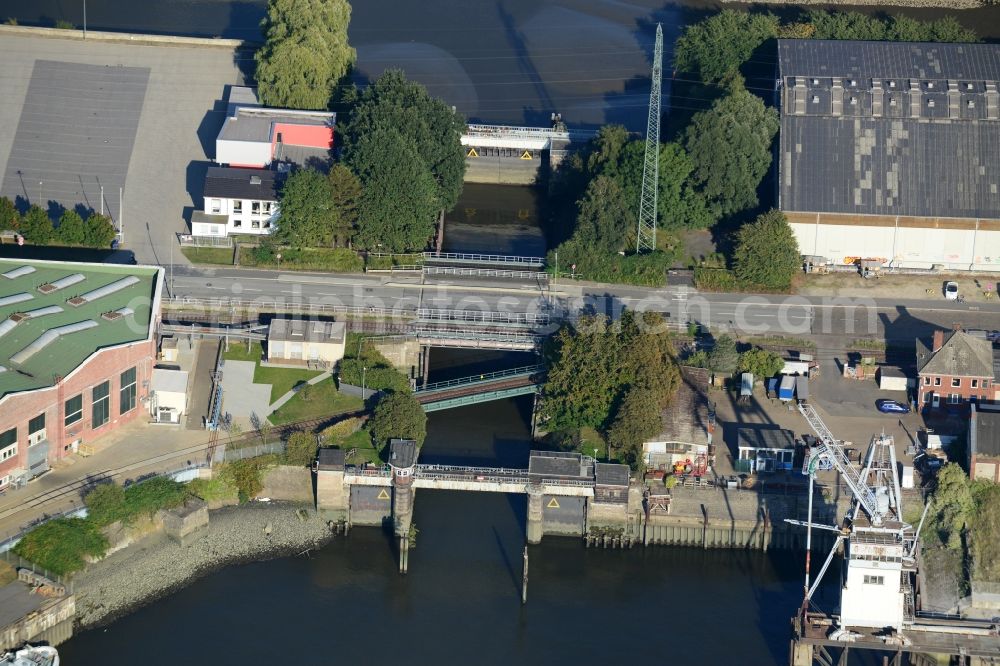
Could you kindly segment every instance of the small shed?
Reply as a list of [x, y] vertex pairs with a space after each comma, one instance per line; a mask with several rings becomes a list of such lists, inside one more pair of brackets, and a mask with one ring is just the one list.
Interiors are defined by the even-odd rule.
[[594, 502], [624, 504], [628, 502], [629, 476], [629, 466], [620, 464], [595, 463], [595, 479]]
[[737, 446], [738, 454], [737, 469], [745, 468], [748, 473], [783, 471], [791, 470], [795, 455], [796, 442], [793, 432], [776, 428], [738, 428], [737, 433]]
[[907, 389], [907, 377], [900, 369], [886, 366], [881, 366], [878, 371], [878, 382], [880, 390], [891, 391], [901, 391], [905, 392]]
[[187, 397], [188, 371], [154, 368], [152, 374], [150, 385], [151, 392], [150, 413], [155, 422], [178, 424], [183, 416], [187, 413]]

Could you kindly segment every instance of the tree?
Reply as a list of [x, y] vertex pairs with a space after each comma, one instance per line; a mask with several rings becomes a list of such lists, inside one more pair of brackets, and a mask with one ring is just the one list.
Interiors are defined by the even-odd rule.
[[739, 358], [737, 369], [740, 373], [747, 372], [751, 373], [757, 378], [764, 378], [773, 377], [782, 371], [785, 363], [780, 354], [755, 347], [742, 353]]
[[661, 408], [653, 393], [640, 386], [633, 386], [625, 395], [607, 435], [610, 447], [620, 453], [621, 458], [634, 467], [641, 458], [642, 444], [662, 431]]
[[348, 28], [352, 8], [346, 0], [269, 0], [267, 15], [262, 24], [265, 43], [255, 54], [257, 84], [260, 101], [267, 106], [297, 109], [327, 109], [336, 85], [345, 78], [356, 59], [356, 51], [348, 44]]
[[795, 236], [783, 213], [778, 210], [772, 210], [759, 216], [755, 221], [744, 225], [738, 232], [733, 259], [733, 271], [739, 283], [776, 290], [785, 290], [789, 288], [793, 277], [802, 264]]
[[715, 215], [726, 216], [758, 205], [757, 188], [771, 164], [771, 144], [778, 129], [777, 111], [765, 107], [762, 100], [744, 89], [740, 88], [715, 102], [710, 110], [695, 114], [685, 133], [684, 141], [694, 166], [693, 178]]
[[74, 210], [66, 210], [61, 217], [56, 233], [60, 242], [67, 245], [84, 245], [86, 238], [85, 227], [85, 223], [82, 217]]
[[318, 171], [306, 168], [294, 170], [286, 179], [281, 189], [280, 200], [280, 214], [275, 236], [278, 241], [298, 248], [325, 246], [329, 245], [333, 236], [334, 224], [329, 184], [326, 177]]
[[20, 215], [14, 203], [8, 197], [0, 197], [0, 231], [9, 230], [17, 230], [20, 225]]
[[28, 243], [36, 245], [45, 245], [51, 242], [56, 234], [51, 220], [45, 210], [34, 204], [32, 204], [21, 220], [20, 228], [20, 232]]
[[573, 239], [578, 246], [586, 248], [586, 252], [613, 254], [624, 251], [634, 249], [635, 243], [636, 220], [633, 207], [628, 206], [623, 190], [616, 180], [601, 174], [591, 181], [584, 197], [580, 202], [576, 229]]
[[727, 9], [700, 22], [687, 26], [675, 45], [674, 68], [682, 72], [697, 73], [704, 83], [718, 82], [738, 74], [740, 68], [763, 43], [777, 35], [780, 20], [772, 14], [759, 14]]
[[303, 431], [298, 431], [291, 434], [286, 442], [285, 463], [289, 465], [298, 466], [307, 466], [311, 464], [316, 454], [317, 446], [316, 438], [313, 434]]
[[358, 216], [358, 212], [362, 191], [360, 182], [353, 172], [342, 164], [335, 164], [331, 169], [328, 175], [328, 184], [330, 189], [332, 220], [332, 242], [334, 246], [349, 246], [355, 232]]
[[356, 242], [363, 249], [397, 252], [423, 249], [432, 234], [440, 202], [436, 194], [437, 187], [432, 173], [423, 163], [413, 142], [391, 128], [384, 128], [360, 139], [355, 150], [355, 168], [364, 185], [359, 202]]
[[117, 235], [117, 231], [109, 216], [96, 213], [91, 213], [86, 220], [85, 229], [85, 245], [97, 248], [108, 248]]
[[966, 529], [975, 512], [975, 507], [967, 475], [957, 463], [948, 463], [938, 473], [936, 487], [933, 495], [934, 507], [933, 505], [934, 517], [930, 521], [930, 529], [946, 548], [956, 550], [962, 548], [962, 540]]
[[408, 391], [392, 391], [386, 393], [376, 406], [371, 419], [371, 431], [378, 447], [384, 445], [392, 438], [411, 439], [416, 441], [419, 448], [426, 437], [426, 414], [417, 399]]
[[[408, 81], [401, 70], [387, 70], [360, 95], [344, 133], [344, 159], [358, 176], [367, 195], [372, 186], [370, 176], [376, 161], [386, 159], [386, 153], [398, 147], [393, 143], [379, 145], [397, 138], [393, 134], [406, 139], [405, 144], [413, 150], [411, 155], [398, 155], [387, 158], [396, 161], [413, 160], [429, 173], [435, 185], [435, 208], [450, 210], [457, 201], [462, 189], [465, 166], [465, 154], [460, 140], [465, 128], [465, 119], [440, 99], [432, 98], [421, 84]], [[378, 135], [378, 143], [369, 139]]]
[[739, 363], [739, 354], [737, 350], [736, 342], [731, 336], [725, 335], [721, 335], [714, 341], [714, 345], [709, 353], [708, 352], [706, 367], [717, 373], [732, 374], [736, 369]]

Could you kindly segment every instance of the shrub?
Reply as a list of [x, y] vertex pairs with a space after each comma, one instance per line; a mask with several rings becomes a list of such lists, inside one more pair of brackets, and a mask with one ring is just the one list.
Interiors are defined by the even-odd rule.
[[349, 436], [358, 430], [362, 423], [362, 419], [355, 417], [351, 417], [343, 420], [325, 429], [322, 433], [324, 440], [331, 443], [341, 440]]
[[735, 276], [730, 270], [721, 268], [695, 267], [694, 272], [694, 282], [698, 289], [710, 291], [730, 292], [739, 290]]
[[215, 501], [233, 498], [237, 497], [238, 493], [236, 488], [219, 475], [211, 479], [205, 479], [199, 478], [193, 480], [187, 484], [189, 493], [207, 502]]
[[278, 456], [272, 454], [239, 460], [227, 464], [220, 468], [220, 479], [236, 488], [239, 501], [243, 503], [252, 499], [258, 495], [263, 488], [262, 474], [265, 469], [278, 463]]
[[107, 540], [93, 521], [77, 518], [61, 518], [46, 523], [29, 532], [14, 548], [15, 553], [57, 575], [64, 575], [82, 569], [86, 564], [86, 557], [101, 557], [109, 546]]
[[95, 488], [84, 497], [84, 502], [88, 510], [88, 518], [100, 526], [106, 525], [119, 520], [124, 520], [127, 515], [125, 491], [118, 485], [114, 483], [104, 483]]
[[286, 464], [298, 466], [307, 466], [311, 464], [316, 454], [317, 446], [317, 441], [313, 434], [303, 431], [299, 431], [294, 433], [288, 438], [284, 460]]
[[390, 392], [380, 400], [374, 411], [371, 421], [371, 429], [377, 444], [381, 446], [393, 438], [415, 439], [418, 447], [422, 444], [426, 435], [426, 428], [427, 416], [419, 402], [408, 390], [404, 392]]
[[131, 521], [140, 516], [151, 516], [161, 509], [168, 509], [178, 506], [184, 502], [188, 495], [188, 491], [185, 485], [167, 477], [158, 477], [133, 485], [124, 490], [125, 500], [125, 521]]

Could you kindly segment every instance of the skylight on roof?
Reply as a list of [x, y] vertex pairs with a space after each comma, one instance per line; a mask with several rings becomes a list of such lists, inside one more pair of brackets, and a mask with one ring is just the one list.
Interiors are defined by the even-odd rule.
[[134, 276], [127, 276], [109, 284], [69, 300], [68, 303], [75, 306], [89, 303], [114, 293], [139, 282], [139, 278]]
[[90, 320], [86, 320], [47, 330], [40, 336], [26, 347], [10, 357], [10, 361], [16, 364], [22, 364], [50, 344], [58, 339], [62, 336], [96, 327], [98, 326], [97, 322]]
[[75, 273], [46, 284], [39, 286], [39, 291], [47, 294], [67, 287], [78, 283], [84, 280], [85, 276], [80, 273]]
[[0, 298], [0, 307], [10, 305], [30, 300], [34, 297], [30, 294], [25, 292], [14, 294]]
[[33, 273], [36, 269], [31, 266], [25, 265], [6, 272], [1, 275], [8, 279], [15, 279], [19, 277]]

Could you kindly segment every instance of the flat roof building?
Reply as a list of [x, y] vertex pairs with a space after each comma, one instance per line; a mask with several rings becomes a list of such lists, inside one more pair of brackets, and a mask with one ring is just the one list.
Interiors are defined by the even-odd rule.
[[44, 472], [50, 462], [71, 453], [79, 445], [142, 413], [138, 402], [147, 398], [149, 382], [156, 351], [155, 330], [159, 315], [162, 268], [155, 267], [0, 259], [0, 486]]
[[865, 258], [883, 265], [923, 268], [941, 267], [963, 270], [1000, 270], [1000, 45], [878, 42], [841, 40], [778, 40], [778, 82], [781, 121], [778, 188], [779, 206], [789, 219], [803, 255], [818, 256], [833, 264], [854, 264]]
[[297, 365], [310, 364], [327, 367], [332, 367], [344, 357], [346, 340], [346, 325], [342, 322], [333, 322], [282, 318], [272, 320], [269, 326], [267, 340], [267, 362], [272, 363], [285, 363]]

